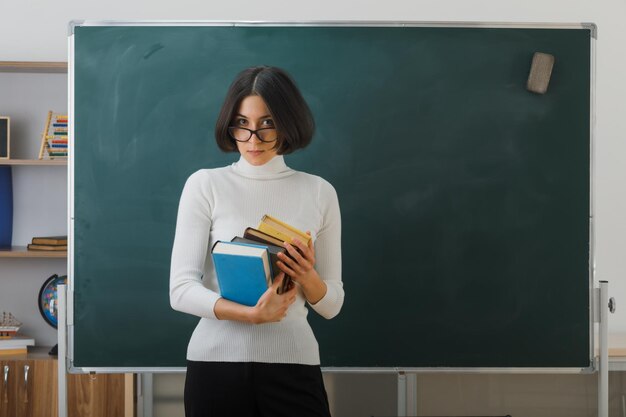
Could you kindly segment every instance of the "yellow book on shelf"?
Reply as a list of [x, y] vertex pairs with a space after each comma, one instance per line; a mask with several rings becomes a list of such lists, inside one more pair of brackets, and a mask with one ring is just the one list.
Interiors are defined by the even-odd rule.
[[297, 238], [308, 246], [311, 238], [308, 234], [299, 230], [294, 227], [271, 216], [266, 214], [263, 217], [257, 229], [278, 239], [285, 242], [291, 243], [293, 238]]

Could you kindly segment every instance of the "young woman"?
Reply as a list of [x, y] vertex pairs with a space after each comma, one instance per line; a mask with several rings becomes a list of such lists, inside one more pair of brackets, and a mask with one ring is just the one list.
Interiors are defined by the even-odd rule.
[[[185, 391], [185, 411], [187, 417], [226, 416], [259, 416], [284, 417], [331, 416], [321, 374], [318, 344], [307, 321], [308, 307], [329, 320], [338, 314], [343, 304], [344, 294], [341, 276], [341, 222], [337, 195], [331, 184], [319, 177], [290, 169], [282, 157], [310, 144], [314, 130], [314, 122], [310, 110], [292, 79], [285, 71], [274, 67], [253, 67], [240, 72], [230, 87], [218, 118], [215, 131], [217, 145], [225, 152], [240, 152], [239, 161], [227, 167], [200, 170], [189, 176], [181, 195], [171, 262], [170, 299], [173, 309], [200, 317], [188, 346]], [[250, 226], [255, 227], [264, 214], [269, 214], [309, 233], [312, 238], [308, 246], [297, 240], [284, 244], [291, 257], [281, 256], [278, 265], [281, 270], [271, 286], [253, 307], [241, 305], [220, 297], [209, 248], [218, 240], [229, 241]], [[276, 293], [287, 273], [295, 283], [286, 293]]]

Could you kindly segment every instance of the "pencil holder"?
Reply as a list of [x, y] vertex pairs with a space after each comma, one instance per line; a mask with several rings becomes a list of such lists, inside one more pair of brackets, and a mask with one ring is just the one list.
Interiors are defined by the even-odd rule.
[[0, 166], [0, 247], [10, 247], [12, 243], [13, 209], [12, 178], [11, 166]]

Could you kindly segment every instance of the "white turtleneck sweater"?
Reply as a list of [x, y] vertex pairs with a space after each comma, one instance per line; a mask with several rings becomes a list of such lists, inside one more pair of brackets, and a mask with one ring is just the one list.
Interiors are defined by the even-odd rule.
[[286, 166], [282, 156], [277, 156], [262, 166], [252, 166], [242, 156], [237, 163], [222, 168], [198, 170], [188, 178], [181, 195], [171, 262], [170, 285], [170, 301], [173, 309], [201, 317], [188, 345], [187, 359], [194, 361], [287, 363], [314, 365], [320, 364], [318, 344], [306, 319], [308, 311], [302, 291], [298, 289], [297, 299], [290, 307], [286, 318], [279, 322], [256, 325], [242, 322], [216, 319], [213, 306], [220, 297], [210, 249], [217, 240], [229, 241], [236, 236], [242, 236], [246, 227], [256, 227], [264, 214], [269, 214], [290, 224], [303, 231], [312, 231], [316, 257], [315, 269], [326, 284], [327, 292], [320, 301], [310, 307], [328, 320], [338, 314], [343, 304], [344, 294], [341, 276], [341, 222], [337, 196], [333, 186], [320, 177], [293, 170]]

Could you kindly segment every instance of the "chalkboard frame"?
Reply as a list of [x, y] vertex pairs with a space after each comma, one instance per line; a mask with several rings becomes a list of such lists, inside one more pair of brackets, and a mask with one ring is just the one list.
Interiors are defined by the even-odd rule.
[[[75, 28], [81, 26], [197, 26], [274, 27], [339, 26], [354, 27], [421, 27], [466, 28], [578, 29], [588, 29], [591, 33], [590, 54], [591, 58], [590, 99], [590, 195], [589, 208], [590, 212], [589, 227], [590, 232], [589, 273], [589, 367], [540, 367], [536, 368], [498, 367], [493, 368], [473, 367], [349, 367], [323, 367], [325, 372], [357, 372], [380, 373], [415, 372], [459, 372], [482, 373], [587, 373], [596, 372], [593, 358], [595, 349], [593, 312], [594, 304], [593, 290], [595, 257], [594, 243], [595, 239], [594, 220], [595, 215], [593, 206], [594, 186], [595, 98], [595, 42], [597, 38], [597, 26], [592, 23], [518, 23], [474, 22], [355, 21], [261, 22], [241, 21], [80, 21], [69, 22], [69, 89], [69, 111], [70, 115], [69, 132], [70, 149], [74, 148], [74, 57]], [[170, 373], [184, 372], [185, 368], [177, 367], [126, 367], [74, 366], [74, 320], [75, 316], [74, 299], [74, 258], [75, 254], [74, 241], [74, 182], [75, 168], [73, 156], [70, 152], [68, 165], [69, 175], [69, 233], [71, 245], [68, 249], [68, 274], [67, 321], [66, 325], [69, 366], [70, 373], [110, 373], [133, 372]]]

